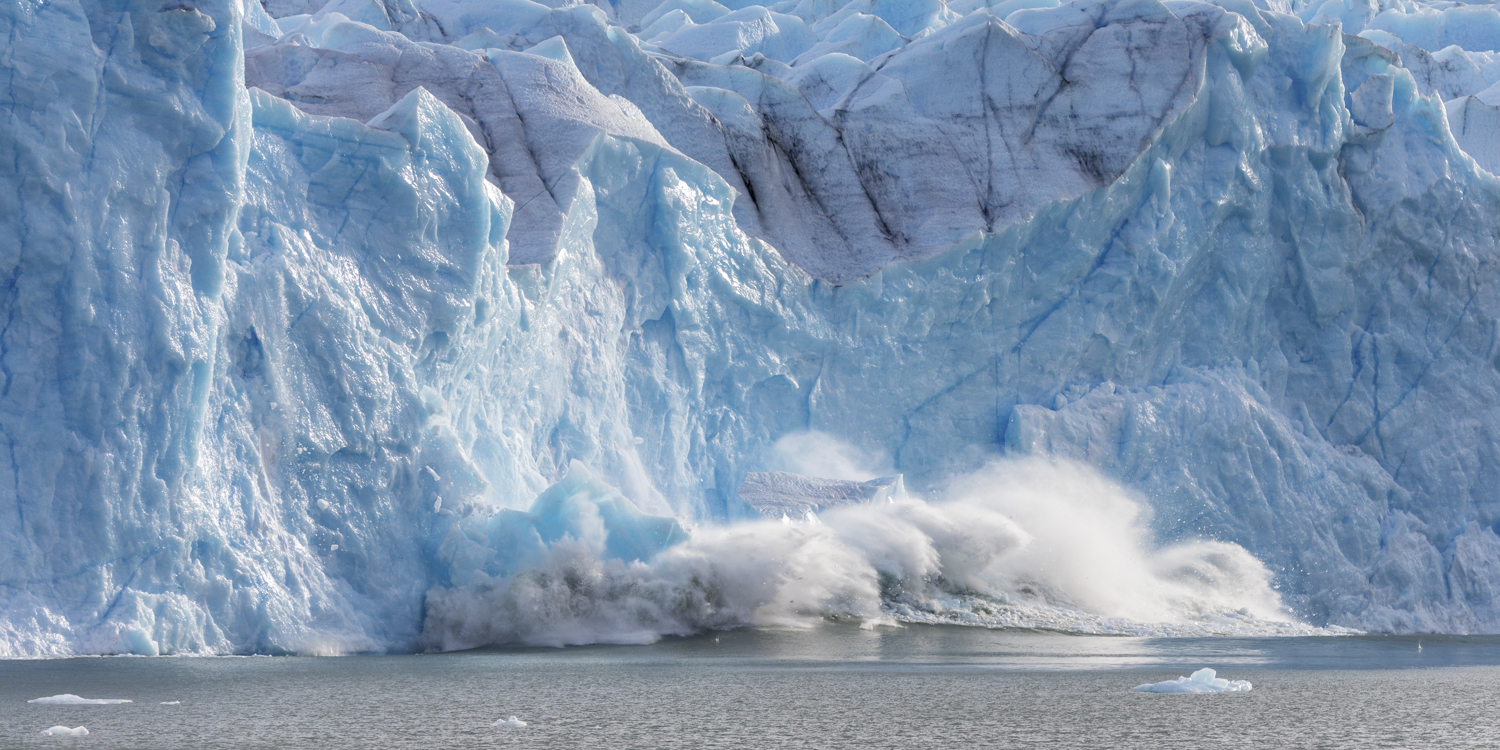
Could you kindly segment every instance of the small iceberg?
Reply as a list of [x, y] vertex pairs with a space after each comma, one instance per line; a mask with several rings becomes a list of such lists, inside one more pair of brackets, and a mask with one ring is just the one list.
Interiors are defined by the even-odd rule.
[[72, 706], [85, 705], [112, 705], [129, 703], [133, 701], [126, 699], [88, 699], [72, 694], [63, 694], [26, 701], [31, 704], [54, 705], [68, 705]]
[[79, 737], [86, 736], [90, 733], [87, 728], [82, 726], [71, 728], [59, 725], [39, 732], [41, 735], [50, 736], [62, 736]]
[[1136, 686], [1133, 690], [1139, 692], [1182, 694], [1217, 693], [1228, 692], [1245, 692], [1252, 689], [1252, 685], [1249, 681], [1239, 680], [1229, 680], [1217, 677], [1214, 669], [1204, 668], [1192, 673], [1191, 677], [1179, 677], [1174, 680]]
[[510, 727], [519, 728], [526, 727], [527, 723], [512, 715], [508, 719], [498, 720], [493, 723], [493, 726], [500, 727]]
[[182, 701], [178, 700], [172, 701], [163, 701], [158, 705], [171, 706], [180, 705]]

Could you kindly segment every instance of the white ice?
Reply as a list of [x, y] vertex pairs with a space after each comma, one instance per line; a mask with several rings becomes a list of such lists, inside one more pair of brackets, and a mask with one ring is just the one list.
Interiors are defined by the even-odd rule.
[[493, 726], [499, 727], [522, 728], [527, 727], [527, 722], [523, 721], [513, 715], [506, 719], [498, 720], [493, 723]]
[[1247, 692], [1253, 688], [1249, 681], [1218, 678], [1214, 669], [1204, 668], [1192, 673], [1191, 677], [1181, 677], [1171, 680], [1137, 686], [1132, 690], [1139, 692], [1179, 694], [1223, 693], [1226, 692]]
[[47, 705], [71, 705], [75, 706], [86, 705], [113, 705], [131, 703], [130, 699], [91, 699], [72, 694], [62, 694], [52, 696], [28, 700], [27, 703]]
[[39, 734], [49, 736], [57, 736], [80, 737], [89, 735], [89, 730], [82, 726], [71, 728], [59, 725], [41, 731]]

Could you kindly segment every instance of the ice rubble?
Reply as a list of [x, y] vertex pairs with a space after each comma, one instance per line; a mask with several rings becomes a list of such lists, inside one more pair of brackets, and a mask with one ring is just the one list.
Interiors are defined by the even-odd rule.
[[[1488, 631], [1500, 626], [1497, 330], [1495, 128], [1500, 39], [1494, 8], [1443, 3], [1143, 0], [790, 0], [774, 3], [636, 0], [555, 8], [523, 0], [193, 0], [164, 8], [129, 0], [64, 0], [2, 7], [0, 153], [0, 296], [8, 313], [0, 341], [0, 654], [352, 651], [513, 641], [641, 640], [700, 627], [795, 621], [826, 614], [1008, 624], [1028, 617], [1101, 630], [1158, 618], [1207, 629], [1282, 622], [1276, 595], [1310, 623], [1407, 630]], [[1150, 502], [1128, 533], [1091, 537], [1121, 560], [1123, 599], [1084, 585], [1067, 532], [1095, 512], [990, 525], [992, 544], [942, 546], [951, 476], [1004, 487], [994, 454], [1059, 456], [1118, 479]], [[887, 461], [930, 506], [894, 503], [878, 519], [819, 512], [821, 524], [716, 526], [757, 514], [736, 492], [751, 473], [771, 470], [777, 441], [810, 430], [829, 433]], [[907, 569], [961, 580], [1012, 599], [910, 580]], [[1049, 581], [1028, 574], [1053, 558], [1074, 564]]]
[[1237, 692], [1246, 692], [1252, 690], [1252, 685], [1249, 681], [1218, 678], [1214, 669], [1204, 668], [1192, 673], [1191, 677], [1181, 677], [1171, 680], [1137, 686], [1132, 690], [1139, 692], [1178, 694], [1191, 694]]

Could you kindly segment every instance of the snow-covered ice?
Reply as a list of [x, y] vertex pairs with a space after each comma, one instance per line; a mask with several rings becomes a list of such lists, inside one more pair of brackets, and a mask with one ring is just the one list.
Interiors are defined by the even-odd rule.
[[1171, 680], [1137, 686], [1132, 690], [1139, 692], [1177, 694], [1223, 693], [1226, 692], [1244, 692], [1252, 690], [1252, 685], [1249, 681], [1218, 678], [1214, 669], [1205, 668], [1194, 671], [1190, 677], [1181, 677]]
[[89, 735], [89, 730], [82, 726], [71, 728], [59, 725], [40, 731], [40, 735], [54, 736], [80, 737]]
[[[0, 7], [7, 74], [0, 87], [0, 237], [0, 522], [0, 654], [322, 653], [455, 647], [494, 642], [638, 642], [708, 627], [810, 622], [824, 616], [1149, 633], [1287, 633], [1329, 628], [1490, 633], [1500, 627], [1500, 369], [1500, 232], [1500, 11], [1448, 2], [1113, 0], [626, 0], [588, 5], [506, 0], [199, 0], [148, 13], [124, 0], [60, 0]], [[861, 483], [901, 475], [889, 492]]]
[[133, 702], [128, 699], [95, 699], [85, 698], [72, 694], [62, 694], [29, 700], [27, 702], [32, 704], [80, 706], [87, 705], [116, 705]]

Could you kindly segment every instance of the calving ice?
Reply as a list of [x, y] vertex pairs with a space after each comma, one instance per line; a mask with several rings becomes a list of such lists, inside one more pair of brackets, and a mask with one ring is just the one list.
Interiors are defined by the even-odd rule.
[[[449, 565], [453, 585], [429, 591], [423, 642], [437, 651], [500, 643], [558, 646], [601, 642], [644, 643], [712, 628], [809, 625], [825, 618], [857, 621], [867, 628], [904, 622], [1055, 629], [1083, 633], [1150, 635], [1300, 635], [1321, 632], [1290, 617], [1271, 587], [1270, 572], [1238, 545], [1200, 541], [1153, 549], [1138, 522], [1139, 506], [1121, 490], [1083, 468], [1031, 460], [995, 462], [947, 489], [941, 501], [928, 502], [902, 493], [827, 504], [802, 519], [768, 518], [697, 528], [690, 536], [658, 518], [614, 511], [621, 498], [579, 464], [540, 497], [529, 515], [507, 510], [487, 520], [473, 516], [451, 528], [439, 555]], [[803, 481], [796, 486], [829, 490], [856, 482]]]
[[1314, 628], [1488, 633], [1500, 626], [1500, 483], [1494, 482], [1500, 402], [1496, 152], [1500, 14], [1488, 6], [1172, 0], [744, 2], [626, 0], [552, 7], [523, 0], [63, 0], [1, 7], [0, 100], [0, 276], [0, 653], [332, 653], [457, 648], [490, 643], [638, 642], [701, 629], [846, 618], [1143, 633], [1294, 633]]

